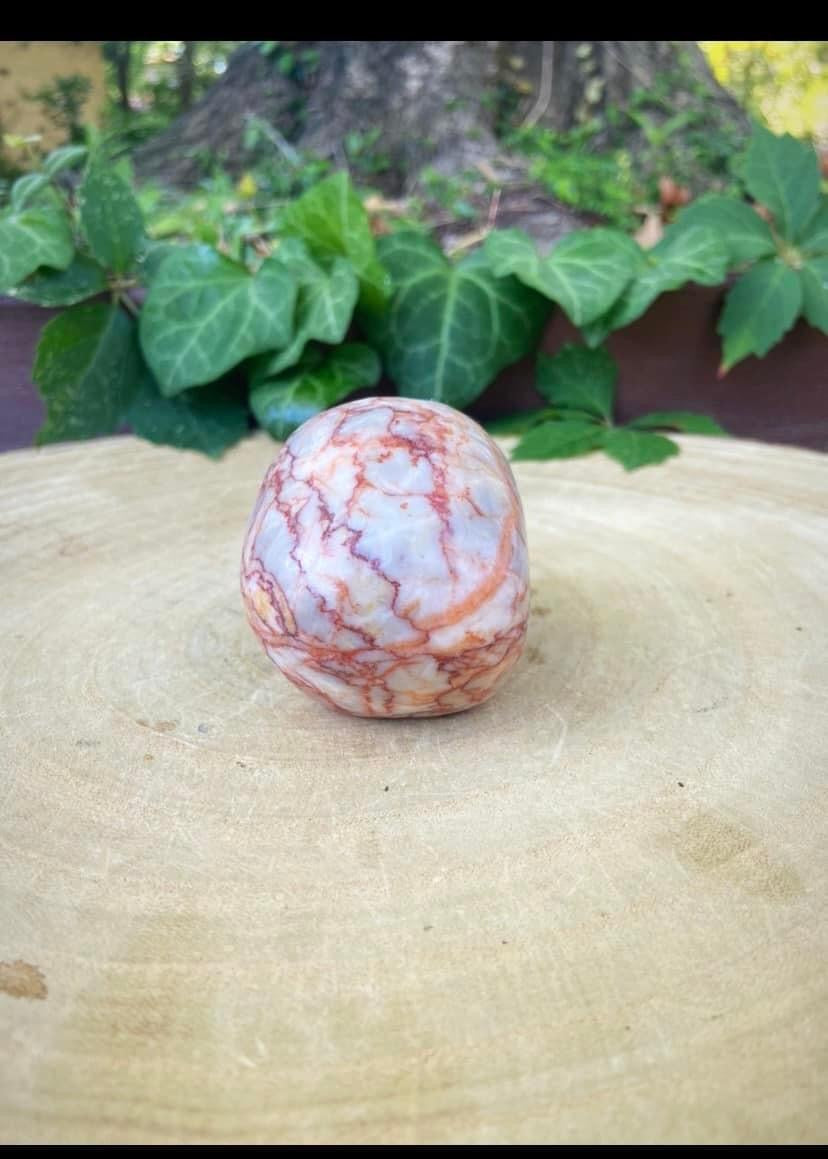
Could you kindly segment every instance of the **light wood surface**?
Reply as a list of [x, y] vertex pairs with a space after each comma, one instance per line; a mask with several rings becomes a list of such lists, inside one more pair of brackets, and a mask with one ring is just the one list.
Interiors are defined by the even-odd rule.
[[526, 654], [495, 699], [463, 716], [389, 723], [336, 716], [292, 688], [268, 662], [242, 616], [237, 569], [246, 521], [274, 444], [254, 438], [218, 463], [124, 439], [0, 457], [0, 803], [0, 1138], [6, 1142], [815, 1142], [828, 1140], [826, 958], [826, 629], [828, 460], [811, 452], [686, 437], [678, 460], [630, 475], [603, 458], [516, 466], [530, 537], [534, 605]]

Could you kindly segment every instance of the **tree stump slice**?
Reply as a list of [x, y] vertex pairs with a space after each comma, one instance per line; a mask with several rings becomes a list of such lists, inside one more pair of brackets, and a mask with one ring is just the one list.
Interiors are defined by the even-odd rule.
[[13, 1143], [813, 1143], [826, 1141], [826, 594], [828, 579], [825, 458], [809, 451], [684, 436], [680, 458], [631, 475], [602, 457], [515, 465], [530, 536], [534, 602], [527, 648], [518, 668], [489, 703], [467, 714], [437, 719], [385, 722], [342, 717], [302, 696], [271, 666], [243, 618], [237, 573], [245, 524], [275, 444], [253, 437], [218, 463], [124, 437], [0, 457], [2, 697], [0, 779], [0, 1138]]

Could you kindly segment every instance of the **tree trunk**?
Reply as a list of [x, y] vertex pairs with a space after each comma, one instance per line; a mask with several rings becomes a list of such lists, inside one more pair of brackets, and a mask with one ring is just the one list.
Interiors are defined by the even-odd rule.
[[180, 112], [186, 112], [192, 105], [193, 101], [195, 78], [195, 50], [197, 42], [184, 41], [182, 53], [177, 63], [177, 68], [179, 107]]
[[135, 153], [135, 170], [140, 178], [159, 178], [170, 184], [185, 187], [195, 184], [203, 175], [203, 163], [199, 156], [208, 152], [232, 172], [238, 173], [244, 165], [243, 131], [250, 115], [257, 115], [274, 123], [286, 137], [295, 139], [298, 129], [296, 110], [297, 96], [293, 81], [273, 66], [273, 62], [262, 53], [260, 43], [252, 42], [242, 46], [231, 59], [225, 73], [191, 109], [176, 119], [169, 128], [140, 147]]
[[450, 174], [497, 154], [497, 133], [516, 123], [539, 124], [558, 130], [570, 129], [613, 106], [624, 106], [636, 89], [649, 90], [658, 75], [675, 77], [675, 108], [693, 100], [692, 89], [702, 86], [734, 125], [746, 130], [746, 117], [734, 100], [718, 86], [694, 42], [464, 42], [302, 41], [271, 45], [251, 42], [238, 49], [224, 75], [193, 108], [135, 155], [139, 176], [161, 176], [174, 184], [189, 185], [201, 175], [196, 153], [208, 150], [234, 174], [253, 161], [243, 145], [245, 121], [252, 113], [268, 122], [293, 146], [345, 164], [348, 134], [377, 134], [373, 148], [388, 161], [376, 182], [390, 194], [408, 191], [425, 164]]
[[131, 52], [133, 42], [129, 41], [106, 42], [104, 52], [106, 57], [112, 62], [118, 94], [118, 105], [124, 112], [130, 112], [130, 106], [129, 96]]
[[494, 106], [487, 98], [498, 84], [496, 42], [336, 42], [325, 42], [316, 81], [310, 91], [300, 144], [303, 149], [335, 159], [348, 132], [366, 133], [379, 129], [377, 148], [389, 158], [389, 178], [398, 192], [427, 163], [439, 169], [460, 170], [496, 151]]
[[700, 87], [739, 128], [747, 129], [747, 117], [735, 100], [715, 80], [696, 42], [578, 42], [501, 42], [500, 75], [505, 88], [518, 96], [512, 99], [516, 119], [544, 125], [557, 131], [569, 130], [612, 107], [624, 108], [636, 90], [651, 91], [657, 78], [670, 76], [676, 111], [699, 97], [692, 89]]

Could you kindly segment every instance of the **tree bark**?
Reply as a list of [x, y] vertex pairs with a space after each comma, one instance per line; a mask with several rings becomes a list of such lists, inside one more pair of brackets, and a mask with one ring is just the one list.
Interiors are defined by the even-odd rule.
[[497, 84], [496, 42], [378, 42], [338, 41], [326, 43], [317, 78], [310, 92], [300, 144], [303, 149], [334, 159], [347, 133], [380, 130], [378, 146], [389, 158], [391, 179], [399, 190], [427, 163], [439, 169], [461, 169], [496, 151], [494, 107], [485, 99]]
[[561, 130], [572, 128], [611, 106], [623, 106], [635, 89], [649, 89], [657, 75], [669, 72], [676, 77], [675, 107], [690, 102], [693, 85], [704, 85], [734, 124], [746, 130], [747, 118], [733, 99], [718, 86], [694, 42], [305, 41], [280, 43], [275, 50], [257, 42], [246, 43], [231, 59], [225, 73], [192, 108], [135, 154], [139, 177], [161, 177], [173, 184], [191, 185], [201, 174], [197, 153], [207, 150], [232, 173], [238, 173], [254, 159], [243, 148], [245, 121], [252, 113], [268, 121], [291, 145], [344, 164], [347, 134], [379, 131], [374, 148], [389, 162], [376, 183], [393, 195], [409, 190], [425, 164], [447, 173], [458, 172], [498, 153], [497, 133], [521, 121]]
[[569, 130], [612, 107], [624, 107], [636, 90], [650, 91], [658, 77], [668, 75], [673, 79], [675, 111], [694, 100], [693, 86], [701, 86], [736, 126], [747, 131], [748, 117], [732, 96], [718, 84], [696, 42], [616, 42], [606, 41], [502, 42], [500, 73], [506, 88], [518, 93], [516, 116], [518, 120], [530, 116], [546, 81], [548, 96], [539, 109], [534, 121], [557, 131]]
[[112, 62], [115, 74], [116, 85], [118, 92], [118, 105], [124, 112], [129, 112], [131, 107], [129, 97], [131, 53], [133, 41], [115, 41], [106, 43], [105, 54]]
[[238, 173], [244, 165], [243, 136], [249, 115], [257, 115], [274, 123], [286, 137], [295, 139], [298, 129], [296, 110], [297, 94], [293, 81], [281, 73], [261, 51], [258, 43], [252, 42], [242, 46], [233, 56], [225, 73], [191, 109], [176, 119], [169, 128], [140, 147], [135, 153], [135, 170], [139, 177], [161, 179], [172, 185], [186, 187], [195, 184], [203, 174], [203, 165], [198, 154], [208, 151], [232, 172]]
[[197, 42], [184, 41], [182, 52], [177, 65], [179, 108], [182, 113], [187, 111], [192, 105], [193, 101], [195, 78], [195, 50]]

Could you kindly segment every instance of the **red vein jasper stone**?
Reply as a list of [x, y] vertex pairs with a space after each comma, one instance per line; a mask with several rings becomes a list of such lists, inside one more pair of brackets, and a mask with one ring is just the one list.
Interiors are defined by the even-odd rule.
[[249, 525], [243, 549], [242, 592], [249, 621], [272, 661], [291, 682], [326, 704], [357, 716], [384, 717], [428, 716], [461, 712], [486, 700], [517, 661], [524, 645], [529, 603], [528, 559], [522, 506], [508, 461], [490, 437], [473, 420], [443, 404], [394, 397], [363, 399], [321, 413], [294, 432], [266, 473]]

